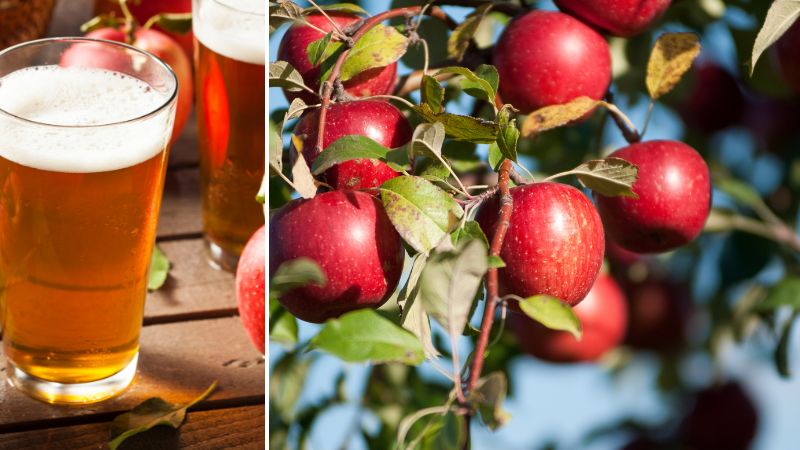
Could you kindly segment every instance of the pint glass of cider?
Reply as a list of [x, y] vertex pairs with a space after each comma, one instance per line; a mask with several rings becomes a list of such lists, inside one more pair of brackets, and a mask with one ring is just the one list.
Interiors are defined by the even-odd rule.
[[90, 403], [116, 395], [130, 384], [136, 371], [148, 271], [154, 240], [174, 115], [177, 79], [169, 67], [152, 55], [121, 43], [79, 38], [55, 38], [24, 43], [0, 52], [0, 325], [8, 378], [19, 390], [48, 403]]
[[265, 172], [265, 52], [266, 48], [265, 15], [266, 2], [262, 0], [193, 0], [193, 29], [196, 37], [195, 56], [196, 100], [201, 170], [202, 210], [205, 242], [212, 265], [230, 271], [235, 270], [239, 255], [250, 236], [264, 224], [264, 209], [255, 199]]

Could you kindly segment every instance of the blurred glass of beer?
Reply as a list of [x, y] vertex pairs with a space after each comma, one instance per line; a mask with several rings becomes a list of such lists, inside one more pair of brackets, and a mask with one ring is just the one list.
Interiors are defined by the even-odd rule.
[[195, 63], [197, 113], [200, 152], [204, 234], [208, 252], [213, 265], [231, 271], [235, 270], [239, 255], [248, 239], [264, 222], [264, 209], [255, 199], [264, 176], [265, 156], [265, 59], [266, 41], [264, 16], [266, 4], [263, 0], [193, 0], [193, 27], [196, 38]]
[[87, 39], [57, 38], [24, 43], [0, 53], [0, 320], [8, 377], [17, 388], [36, 398], [52, 403], [87, 403], [102, 400], [122, 391], [134, 379], [148, 272], [163, 186], [169, 140], [174, 115], [177, 80], [169, 68], [153, 56], [122, 44]]

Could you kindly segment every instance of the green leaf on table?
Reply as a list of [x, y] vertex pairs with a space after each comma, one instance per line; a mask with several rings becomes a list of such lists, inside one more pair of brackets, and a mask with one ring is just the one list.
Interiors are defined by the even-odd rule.
[[[319, 8], [327, 12], [331, 11], [334, 12], [343, 12], [355, 14], [360, 15], [367, 15], [368, 13], [364, 9], [357, 5], [352, 3], [334, 3], [336, 4], [324, 5], [319, 5]], [[305, 8], [307, 12], [314, 12], [317, 10], [316, 7]]]
[[679, 33], [666, 33], [659, 36], [651, 52], [646, 71], [646, 84], [649, 95], [654, 100], [671, 91], [684, 75], [691, 67], [695, 59], [699, 55], [701, 48], [699, 38], [695, 33], [687, 32]]
[[471, 13], [453, 30], [448, 39], [447, 46], [448, 58], [453, 59], [460, 62], [464, 55], [473, 37], [478, 30], [481, 23], [493, 6], [492, 3], [483, 3]]
[[170, 426], [176, 429], [180, 427], [184, 420], [188, 408], [203, 400], [213, 392], [217, 385], [215, 380], [206, 391], [186, 405], [178, 405], [169, 403], [158, 397], [149, 398], [135, 407], [129, 412], [120, 415], [114, 418], [111, 428], [111, 439], [109, 443], [111, 450], [116, 450], [118, 446], [128, 438], [157, 426], [164, 425]]
[[150, 18], [146, 23], [153, 23], [168, 31], [179, 34], [186, 34], [192, 30], [192, 15], [190, 11], [189, 13], [160, 13]]
[[416, 251], [427, 255], [450, 231], [458, 222], [464, 212], [454, 199], [443, 190], [423, 178], [410, 176], [400, 176], [386, 181], [380, 188], [382, 202], [387, 214], [401, 237]]
[[340, 77], [342, 81], [346, 81], [365, 71], [370, 69], [384, 67], [395, 62], [403, 56], [408, 46], [408, 38], [392, 27], [381, 25], [377, 25], [365, 33], [355, 44], [347, 55], [342, 67]]
[[332, 42], [333, 32], [329, 32], [322, 37], [308, 44], [307, 49], [307, 54], [308, 60], [312, 67], [318, 66], [321, 62], [332, 55], [341, 46], [341, 42]]
[[429, 259], [419, 280], [420, 288], [419, 295], [425, 311], [429, 314], [447, 330], [452, 340], [460, 336], [469, 318], [469, 313], [477, 293], [481, 286], [483, 277], [488, 269], [488, 249], [484, 242], [479, 239], [461, 240], [454, 251], [434, 253]]
[[445, 127], [446, 134], [458, 140], [464, 140], [477, 143], [484, 143], [489, 144], [495, 141], [498, 133], [499, 127], [496, 123], [473, 117], [453, 114], [444, 112], [440, 113], [435, 113], [428, 104], [424, 103], [413, 108], [425, 121], [433, 123], [438, 122], [442, 123]]
[[303, 16], [304, 10], [291, 1], [281, 1], [274, 4], [269, 4], [269, 11], [270, 15], [269, 20], [269, 31], [273, 32], [284, 23], [291, 21], [300, 20]]
[[411, 270], [409, 274], [407, 282], [400, 292], [398, 298], [398, 304], [402, 310], [400, 322], [402, 327], [412, 333], [420, 339], [426, 358], [432, 359], [437, 358], [440, 354], [433, 344], [429, 318], [418, 298], [419, 288], [419, 278], [427, 262], [427, 257], [424, 255], [417, 255], [414, 259]]
[[284, 61], [276, 61], [269, 64], [269, 86], [284, 88], [291, 92], [296, 92], [305, 90], [306, 86], [301, 74], [290, 64]]
[[509, 105], [505, 105], [498, 113], [497, 117], [499, 128], [497, 139], [498, 148], [505, 158], [515, 162], [517, 161], [517, 144], [520, 134], [516, 124], [516, 119], [512, 118], [513, 107]]
[[546, 327], [555, 330], [566, 331], [572, 334], [576, 339], [580, 339], [582, 335], [582, 329], [580, 321], [570, 306], [558, 299], [554, 297], [546, 295], [538, 295], [519, 300], [519, 305], [521, 309], [527, 316], [540, 323]]
[[486, 236], [476, 221], [475, 220], [465, 221], [463, 226], [456, 229], [451, 235], [451, 239], [454, 246], [463, 240], [476, 239], [482, 241], [488, 250], [490, 245]]
[[605, 103], [599, 100], [595, 100], [589, 97], [583, 96], [574, 99], [567, 103], [543, 107], [533, 112], [526, 117], [522, 124], [522, 135], [526, 137], [530, 137], [545, 131], [563, 126], [582, 118], [598, 106]]
[[161, 288], [167, 279], [170, 268], [170, 263], [167, 257], [164, 253], [158, 246], [154, 246], [148, 273], [148, 283], [147, 287], [150, 292]]
[[470, 402], [476, 406], [484, 423], [492, 430], [496, 430], [507, 422], [510, 416], [507, 412], [503, 410], [503, 406], [507, 393], [508, 384], [505, 374], [499, 371], [497, 371], [479, 379], [474, 389], [470, 394]]
[[298, 337], [298, 326], [297, 319], [284, 308], [281, 305], [277, 299], [277, 294], [270, 292], [269, 305], [269, 339], [279, 343], [287, 347], [292, 347], [297, 343]]
[[312, 284], [323, 286], [327, 281], [325, 274], [317, 263], [308, 258], [297, 258], [283, 263], [277, 268], [274, 274], [270, 277], [269, 284], [270, 293], [274, 293], [278, 296], [290, 290]]
[[312, 174], [317, 175], [325, 171], [335, 165], [346, 161], [358, 159], [369, 159], [385, 161], [390, 150], [368, 137], [360, 135], [348, 135], [338, 139], [325, 148], [325, 151], [321, 152], [312, 165]]
[[420, 340], [408, 331], [388, 320], [372, 309], [361, 309], [343, 315], [337, 319], [331, 319], [326, 322], [322, 329], [311, 341], [309, 345], [311, 349], [319, 349], [332, 354], [347, 362], [365, 362], [380, 363], [397, 362], [405, 364], [414, 365], [421, 363], [424, 358], [424, 352]]
[[295, 417], [295, 407], [302, 391], [309, 368], [313, 360], [310, 358], [300, 358], [296, 353], [288, 352], [275, 363], [270, 371], [269, 388], [270, 409], [276, 411], [286, 423], [291, 423]]
[[774, 0], [771, 5], [768, 11], [764, 22], [756, 37], [751, 54], [750, 69], [750, 75], [752, 76], [755, 65], [763, 52], [774, 43], [793, 25], [800, 15], [800, 3], [796, 0]]
[[763, 312], [773, 311], [784, 306], [790, 307], [795, 311], [800, 311], [800, 277], [796, 276], [787, 276], [768, 290], [765, 299], [757, 304], [753, 310]]
[[456, 79], [464, 92], [473, 97], [485, 100], [494, 105], [496, 94], [496, 81], [499, 77], [495, 68], [489, 65], [483, 65], [478, 68], [480, 71], [480, 76], [476, 73], [464, 67], [454, 66], [443, 68], [437, 71], [436, 75], [445, 74], [452, 74], [459, 75], [463, 78]]
[[428, 75], [424, 75], [422, 79], [420, 87], [421, 101], [429, 105], [433, 113], [440, 113], [444, 111], [444, 106], [443, 106], [445, 91], [439, 82], [434, 78]]
[[714, 181], [714, 187], [726, 193], [736, 201], [744, 205], [752, 207], [754, 206], [763, 204], [763, 201], [758, 193], [753, 187], [748, 184], [730, 177], [722, 177]]
[[798, 312], [796, 310], [789, 319], [787, 319], [782, 328], [779, 340], [774, 353], [774, 359], [778, 373], [784, 378], [789, 378], [791, 377], [789, 345], [793, 326], [798, 316]]
[[639, 198], [632, 189], [637, 178], [638, 172], [638, 167], [624, 159], [613, 157], [600, 160], [591, 160], [583, 163], [569, 171], [558, 174], [551, 178], [569, 175], [575, 175], [582, 185], [602, 195], [611, 197], [618, 196], [633, 198]]

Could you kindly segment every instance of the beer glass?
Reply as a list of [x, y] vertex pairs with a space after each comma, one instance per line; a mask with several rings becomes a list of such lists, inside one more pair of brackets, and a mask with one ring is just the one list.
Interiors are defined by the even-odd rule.
[[122, 43], [82, 38], [52, 38], [23, 43], [0, 52], [0, 322], [8, 376], [13, 385], [33, 397], [51, 403], [90, 403], [110, 397], [126, 389], [135, 375], [149, 264], [153, 247], [175, 108], [177, 79], [168, 66], [154, 56]]
[[193, 0], [193, 29], [196, 37], [195, 52], [196, 104], [200, 154], [203, 226], [206, 248], [213, 266], [234, 272], [240, 254], [249, 237], [264, 224], [263, 206], [255, 201], [264, 174], [265, 158], [265, 52], [266, 48], [265, 15], [266, 2], [262, 0]]

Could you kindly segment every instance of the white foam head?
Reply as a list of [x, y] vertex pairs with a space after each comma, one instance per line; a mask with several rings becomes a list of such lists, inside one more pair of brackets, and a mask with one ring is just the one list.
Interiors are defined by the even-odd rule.
[[262, 0], [193, 0], [193, 30], [197, 39], [210, 49], [229, 58], [253, 64], [265, 65], [266, 55], [266, 29], [265, 14], [266, 2]]
[[[0, 156], [19, 164], [43, 170], [86, 173], [116, 170], [134, 165], [151, 158], [163, 150], [169, 139], [175, 107], [158, 109], [168, 101], [167, 95], [150, 87], [147, 83], [129, 76], [102, 69], [76, 67], [40, 66], [17, 70], [0, 78]], [[157, 110], [158, 112], [140, 120], [131, 120], [145, 116]]]

